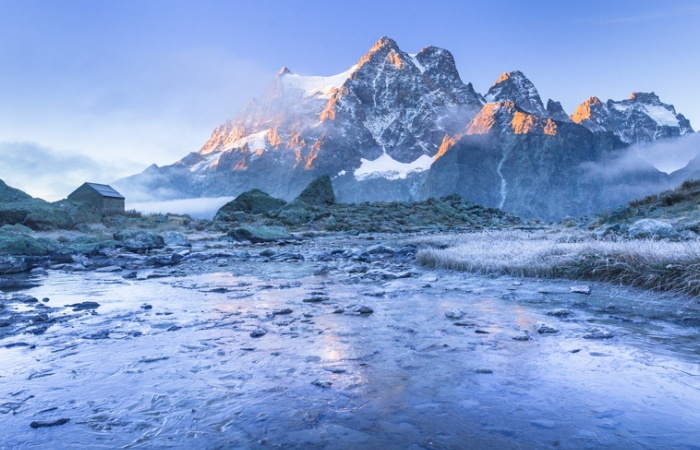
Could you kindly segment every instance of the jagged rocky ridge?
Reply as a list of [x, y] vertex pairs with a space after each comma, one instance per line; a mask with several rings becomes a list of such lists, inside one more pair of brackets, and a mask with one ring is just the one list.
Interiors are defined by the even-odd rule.
[[286, 200], [291, 200], [313, 179], [326, 174], [331, 177], [339, 202], [418, 200], [457, 193], [471, 201], [491, 207], [500, 207], [522, 216], [551, 219], [590, 213], [668, 187], [671, 179], [640, 159], [634, 172], [600, 171], [599, 166], [621, 157], [627, 145], [683, 136], [693, 132], [688, 120], [652, 93], [634, 93], [629, 100], [602, 102], [592, 96], [569, 117], [559, 103], [549, 99], [545, 107], [534, 84], [518, 71], [503, 74], [484, 96], [462, 81], [449, 51], [430, 46], [413, 55], [402, 51], [394, 41], [384, 36], [348, 71], [329, 77], [300, 76], [283, 67], [261, 99], [254, 99], [233, 119], [216, 128], [202, 148], [168, 167], [151, 166], [144, 172], [115, 183], [131, 199], [144, 193], [156, 199], [232, 195], [256, 188]]

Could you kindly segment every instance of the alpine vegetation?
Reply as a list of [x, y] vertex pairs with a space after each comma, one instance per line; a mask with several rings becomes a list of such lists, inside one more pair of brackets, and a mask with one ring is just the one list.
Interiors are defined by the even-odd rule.
[[592, 235], [538, 232], [529, 232], [518, 230], [503, 231], [486, 231], [452, 236], [444, 239], [434, 238], [422, 238], [421, 243], [440, 244], [443, 248], [422, 249], [416, 256], [417, 262], [424, 267], [455, 270], [483, 274], [509, 275], [524, 277], [561, 278], [611, 282], [647, 289], [687, 294], [700, 296], [700, 241], [673, 242], [649, 239], [629, 240], [595, 240]]

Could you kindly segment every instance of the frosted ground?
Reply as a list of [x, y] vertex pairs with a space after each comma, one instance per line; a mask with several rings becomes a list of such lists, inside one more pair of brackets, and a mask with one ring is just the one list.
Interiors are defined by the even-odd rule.
[[[653, 293], [612, 284], [497, 275], [506, 256], [497, 249], [507, 247], [525, 263], [540, 251], [550, 255], [556, 240], [513, 240], [514, 235], [404, 236], [375, 234], [318, 236], [292, 245], [238, 244], [201, 233], [189, 236], [193, 243], [189, 258], [173, 268], [145, 268], [126, 278], [120, 273], [52, 271], [30, 277], [35, 286], [17, 293], [49, 301], [19, 304], [5, 298], [6, 308], [23, 310], [28, 316], [47, 315], [42, 323], [27, 322], [27, 332], [0, 339], [0, 415], [3, 437], [0, 448], [301, 448], [305, 449], [368, 448], [695, 448], [700, 439], [699, 305], [696, 297]], [[416, 266], [417, 241], [442, 244], [469, 239], [482, 264], [497, 267], [482, 275]], [[65, 306], [90, 301], [100, 305], [88, 310]], [[43, 334], [28, 331], [51, 322]]]

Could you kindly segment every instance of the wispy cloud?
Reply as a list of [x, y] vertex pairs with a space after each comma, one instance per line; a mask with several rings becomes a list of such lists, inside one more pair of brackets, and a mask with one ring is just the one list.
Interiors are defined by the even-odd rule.
[[0, 170], [0, 178], [9, 185], [22, 190], [33, 196], [52, 201], [64, 198], [82, 183], [87, 181], [107, 183], [136, 171], [140, 166], [129, 161], [97, 161], [90, 157], [75, 153], [62, 152], [30, 142], [0, 142], [0, 159], [2, 163]]
[[158, 202], [130, 202], [127, 196], [126, 208], [136, 210], [147, 213], [163, 213], [186, 214], [196, 218], [211, 219], [222, 206], [233, 199], [235, 197], [197, 198], [173, 200]]

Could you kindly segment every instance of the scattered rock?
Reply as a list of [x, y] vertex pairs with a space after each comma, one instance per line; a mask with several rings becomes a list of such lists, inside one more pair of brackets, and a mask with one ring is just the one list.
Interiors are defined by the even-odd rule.
[[272, 311], [272, 315], [274, 316], [281, 315], [285, 315], [292, 314], [293, 310], [292, 310], [289, 308], [283, 308], [285, 309], [280, 309]]
[[315, 380], [311, 382], [311, 384], [325, 389], [331, 387], [333, 383], [329, 381], [328, 381]]
[[44, 276], [48, 275], [48, 271], [42, 267], [38, 267], [31, 269], [30, 274], [30, 275], [35, 276]]
[[255, 338], [259, 338], [267, 334], [267, 331], [261, 328], [258, 328], [250, 332], [250, 337]]
[[521, 341], [529, 341], [533, 339], [528, 335], [530, 334], [523, 334], [525, 335], [520, 335], [512, 337], [512, 340]]
[[103, 267], [96, 269], [96, 272], [107, 273], [119, 272], [122, 271], [122, 268], [118, 266], [105, 266], [107, 267]]
[[125, 230], [113, 234], [114, 239], [118, 241], [129, 251], [139, 253], [165, 247], [165, 243], [164, 238], [154, 233], [146, 231], [136, 231]]
[[172, 231], [168, 231], [170, 232], [165, 233], [163, 237], [164, 241], [167, 246], [174, 247], [191, 247], [191, 244], [188, 238], [184, 235], [180, 233]]
[[590, 295], [591, 291], [590, 286], [586, 285], [579, 285], [577, 286], [572, 286], [569, 288], [569, 292], [572, 293]]
[[107, 330], [103, 330], [96, 333], [89, 335], [83, 336], [84, 339], [94, 340], [98, 340], [109, 339], [110, 335], [109, 331]]
[[446, 318], [456, 320], [460, 319], [467, 314], [466, 313], [466, 312], [458, 308], [454, 308], [447, 310], [444, 314]]
[[541, 323], [537, 324], [536, 329], [539, 334], [552, 334], [557, 333], [560, 331], [559, 330], [555, 328], [544, 323]]
[[630, 226], [626, 233], [628, 237], [636, 239], [650, 238], [665, 239], [679, 239], [679, 234], [669, 223], [653, 219], [643, 219], [635, 222]]
[[30, 427], [34, 429], [50, 427], [59, 426], [66, 424], [70, 422], [70, 418], [62, 418], [55, 421], [50, 422], [46, 421], [34, 421], [30, 423]]
[[39, 301], [37, 298], [27, 294], [17, 293], [13, 293], [8, 300], [15, 302], [26, 303], [36, 303]]
[[567, 309], [558, 309], [547, 312], [546, 314], [550, 316], [557, 317], [566, 317], [572, 314], [572, 311]]
[[588, 331], [589, 332], [582, 337], [585, 339], [610, 339], [614, 337], [614, 333], [605, 330], [601, 330], [597, 328], [595, 328]]
[[30, 270], [30, 264], [26, 257], [10, 256], [0, 256], [0, 274], [10, 274], [26, 272]]
[[66, 307], [72, 307], [73, 311], [92, 310], [96, 309], [101, 306], [100, 305], [99, 303], [91, 301], [87, 301], [83, 302], [69, 305], [66, 305]]
[[274, 226], [257, 226], [247, 225], [230, 230], [227, 234], [228, 237], [236, 241], [249, 241], [253, 243], [273, 242], [277, 241], [294, 239], [288, 230], [282, 227]]
[[308, 303], [318, 303], [326, 301], [330, 300], [328, 299], [330, 298], [322, 295], [311, 295], [313, 296], [303, 299], [303, 302]]
[[374, 311], [371, 307], [363, 305], [361, 305], [354, 308], [353, 307], [353, 311], [360, 314], [372, 314]]

